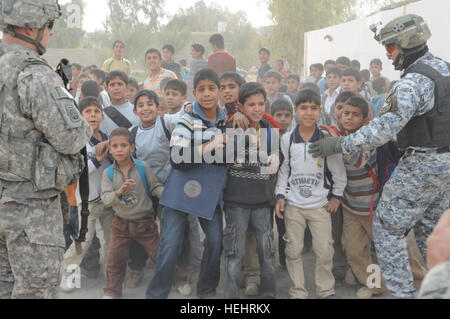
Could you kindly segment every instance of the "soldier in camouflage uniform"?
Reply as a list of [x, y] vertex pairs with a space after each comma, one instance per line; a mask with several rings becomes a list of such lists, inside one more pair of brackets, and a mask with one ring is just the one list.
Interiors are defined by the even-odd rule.
[[406, 151], [399, 164], [385, 187], [373, 221], [373, 229], [374, 241], [381, 271], [392, 298], [416, 298], [416, 293], [407, 252], [406, 235], [413, 229], [422, 254], [426, 259], [426, 241], [444, 211], [450, 206], [450, 104], [450, 72], [447, 64], [430, 53], [427, 46], [427, 41], [432, 35], [423, 18], [416, 15], [407, 15], [396, 19], [385, 26], [376, 37], [386, 48], [388, 57], [393, 61], [397, 70], [405, 70], [401, 80], [395, 85], [382, 110], [381, 117], [375, 119], [355, 133], [343, 138], [327, 138], [310, 147], [310, 151], [316, 156], [327, 156], [337, 153], [349, 154], [373, 149], [386, 143], [397, 136], [400, 147]]
[[56, 0], [0, 0], [0, 25], [4, 31], [3, 42], [0, 46], [0, 225], [0, 298], [52, 298], [56, 296], [56, 289], [59, 283], [60, 262], [64, 252], [63, 224], [59, 194], [71, 183], [78, 178], [83, 167], [83, 160], [79, 152], [89, 140], [93, 131], [80, 115], [71, 96], [63, 87], [62, 81], [52, 69], [40, 56], [44, 53], [51, 35], [53, 23], [60, 15], [60, 8]]

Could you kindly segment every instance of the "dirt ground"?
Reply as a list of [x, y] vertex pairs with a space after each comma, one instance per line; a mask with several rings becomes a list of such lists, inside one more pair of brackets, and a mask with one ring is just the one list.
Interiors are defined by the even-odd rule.
[[[101, 260], [102, 270], [98, 278], [92, 279], [82, 276], [81, 279], [81, 288], [68, 293], [59, 290], [58, 299], [100, 299], [103, 295], [103, 287], [105, 287], [106, 279], [104, 272], [104, 255], [101, 248]], [[144, 277], [140, 284], [137, 288], [124, 288], [123, 293], [123, 299], [144, 299], [146, 288], [152, 277], [154, 270], [154, 266], [153, 261], [149, 260], [144, 271]], [[304, 254], [304, 267], [306, 287], [309, 292], [309, 299], [316, 299], [314, 277], [315, 258], [314, 253], [311, 251]], [[277, 268], [277, 299], [289, 299], [289, 289], [292, 285], [288, 272], [280, 267], [278, 263], [278, 253], [276, 257]], [[335, 287], [336, 295], [342, 299], [356, 299], [356, 294], [357, 288], [348, 284], [343, 281], [336, 281]], [[197, 299], [194, 291], [190, 297], [186, 297], [180, 294], [173, 288], [168, 299]], [[222, 274], [217, 293], [217, 299], [223, 299], [224, 295], [223, 280]], [[103, 245], [103, 238], [101, 229], [97, 222], [97, 235]], [[195, 286], [198, 276], [198, 271], [194, 273], [192, 286], [195, 291]], [[221, 275], [224, 271], [224, 259], [222, 256], [221, 269]], [[377, 299], [383, 299], [388, 297], [388, 295], [374, 297]], [[276, 242], [278, 237], [275, 226], [274, 230]], [[246, 298], [242, 289], [241, 297]], [[275, 246], [278, 247], [277, 241]]]

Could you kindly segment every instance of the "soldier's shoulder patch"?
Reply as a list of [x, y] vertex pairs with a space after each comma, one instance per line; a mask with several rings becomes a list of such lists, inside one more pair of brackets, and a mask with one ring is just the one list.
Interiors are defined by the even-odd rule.
[[81, 127], [82, 123], [82, 118], [77, 108], [74, 100], [70, 94], [65, 88], [61, 87], [55, 87], [51, 92], [51, 94], [56, 101], [58, 108], [60, 112], [63, 117], [65, 124], [70, 128], [76, 128]]
[[394, 90], [388, 97], [387, 97], [380, 111], [380, 116], [390, 112], [394, 112], [398, 111], [398, 102], [397, 97]]

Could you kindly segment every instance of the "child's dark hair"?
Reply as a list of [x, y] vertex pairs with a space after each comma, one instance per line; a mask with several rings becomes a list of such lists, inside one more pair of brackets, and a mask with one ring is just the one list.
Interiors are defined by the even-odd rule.
[[361, 67], [361, 63], [357, 60], [352, 60], [351, 63], [350, 67], [356, 69], [358, 71], [360, 71]]
[[100, 81], [101, 79], [101, 84], [103, 84], [105, 82], [106, 78], [106, 74], [103, 70], [97, 69], [93, 69], [92, 71], [91, 69], [91, 74], [95, 75], [95, 77], [97, 77]]
[[342, 78], [342, 70], [340, 68], [336, 67], [332, 67], [327, 70], [326, 75], [327, 76], [331, 74], [335, 74], [336, 75], [340, 78]]
[[366, 81], [370, 80], [370, 71], [366, 69], [360, 71], [361, 79], [361, 80], [365, 82], [364, 80], [366, 79]]
[[119, 43], [123, 45], [124, 46], [125, 46], [124, 42], [120, 40], [115, 40], [117, 41], [114, 41], [113, 45], [113, 49], [115, 47], [117, 43]]
[[245, 84], [240, 88], [239, 92], [239, 96], [238, 100], [240, 104], [245, 104], [246, 101], [250, 96], [258, 94], [262, 94], [264, 97], [265, 102], [267, 98], [267, 96], [266, 92], [264, 88], [260, 83], [256, 82], [250, 82]]
[[213, 70], [211, 69], [203, 69], [196, 73], [196, 74], [194, 78], [194, 89], [195, 91], [200, 81], [204, 80], [208, 80], [212, 81], [216, 84], [219, 89], [220, 87], [220, 82], [218, 74]]
[[360, 72], [352, 68], [347, 68], [342, 72], [342, 76], [345, 77], [353, 77], [359, 82], [361, 81], [361, 77]]
[[385, 79], [382, 77], [380, 77], [372, 82], [372, 86], [375, 91], [379, 94], [380, 94], [384, 93], [384, 89], [386, 85], [387, 84]]
[[340, 64], [350, 67], [351, 65], [351, 61], [348, 57], [342, 56], [343, 57], [339, 57], [336, 61], [336, 64]]
[[263, 52], [267, 53], [270, 57], [271, 53], [269, 49], [265, 47], [264, 47], [262, 48], [258, 51], [259, 54]]
[[163, 46], [162, 50], [166, 50], [165, 49], [169, 51], [173, 54], [175, 54], [175, 50], [174, 46], [170, 44], [167, 44]]
[[89, 96], [81, 100], [78, 106], [80, 113], [82, 113], [84, 109], [90, 106], [95, 106], [101, 110], [103, 113], [103, 109], [100, 102], [97, 97], [91, 96]]
[[89, 96], [94, 97], [98, 97], [100, 93], [100, 89], [98, 84], [96, 81], [92, 80], [87, 80], [89, 81], [84, 82], [81, 88], [81, 92], [84, 97], [88, 97]]
[[335, 103], [345, 102], [352, 97], [355, 97], [356, 95], [355, 93], [351, 92], [341, 92], [336, 99]]
[[205, 53], [205, 49], [203, 45], [196, 43], [197, 44], [193, 44], [192, 47], [196, 52], [200, 52], [203, 55]]
[[315, 90], [311, 89], [301, 89], [297, 95], [296, 100], [296, 106], [298, 106], [303, 103], [313, 103], [319, 106], [321, 106], [321, 99], [320, 94], [318, 94]]
[[135, 78], [129, 77], [128, 81], [128, 85], [130, 85], [134, 87], [135, 88], [137, 89], [135, 90], [139, 90], [139, 84], [137, 80]]
[[111, 142], [113, 137], [126, 137], [131, 145], [133, 145], [134, 144], [131, 132], [128, 129], [121, 127], [114, 129], [111, 133], [109, 137], [109, 145]]
[[227, 72], [221, 75], [223, 76], [220, 77], [220, 81], [225, 80], [231, 80], [233, 81], [240, 87], [245, 84], [245, 81], [243, 77], [238, 74], [234, 72]]
[[271, 115], [274, 116], [275, 114], [276, 113], [280, 111], [287, 111], [291, 113], [293, 116], [293, 108], [291, 103], [290, 102], [283, 98], [279, 98], [274, 101], [271, 106]]
[[372, 60], [371, 59], [370, 66], [372, 66], [372, 64], [376, 65], [382, 68], [382, 63], [381, 59], [377, 58], [376, 58]]
[[318, 85], [314, 83], [310, 82], [306, 82], [305, 84], [304, 82], [300, 88], [300, 91], [305, 90], [312, 90], [318, 94], [320, 97], [320, 89]]
[[163, 93], [168, 83], [172, 78], [167, 77], [163, 79], [160, 83], [160, 91]]
[[350, 97], [345, 103], [345, 105], [347, 105], [358, 108], [361, 110], [364, 119], [368, 117], [369, 107], [369, 105], [367, 101], [363, 98], [359, 96], [352, 96], [354, 97]]
[[134, 109], [138, 108], [137, 107], [137, 103], [140, 98], [144, 96], [147, 96], [149, 100], [153, 101], [157, 106], [158, 107], [160, 103], [159, 97], [154, 91], [150, 90], [140, 90], [136, 95], [134, 101]]
[[89, 73], [85, 72], [84, 72], [80, 74], [79, 79], [86, 78], [90, 79], [91, 81], [92, 79], [92, 78]]
[[266, 72], [263, 77], [263, 81], [264, 81], [269, 78], [273, 78], [277, 79], [277, 80], [280, 84], [282, 80], [280, 73], [274, 70], [269, 70], [271, 71]]
[[182, 96], [185, 96], [187, 93], [187, 88], [186, 83], [177, 79], [170, 79], [167, 83], [164, 89], [165, 90], [171, 89], [176, 91], [180, 92]]
[[181, 59], [179, 62], [181, 66], [186, 67], [187, 66], [187, 62], [186, 59]]
[[159, 50], [155, 48], [150, 48], [152, 49], [148, 49], [145, 54], [144, 58], [146, 58], [148, 54], [153, 53], [157, 53], [158, 56], [160, 60], [162, 60], [162, 56], [160, 51]]
[[124, 85], [128, 85], [128, 77], [124, 72], [120, 71], [113, 71], [109, 73], [106, 78], [106, 85], [108, 86], [109, 84], [113, 79], [118, 77], [119, 78], [126, 84]]
[[324, 66], [320, 63], [314, 63], [316, 64], [312, 64], [310, 67], [310, 71], [313, 68], [315, 68], [319, 70], [321, 72], [325, 71], [324, 70]]
[[289, 74], [286, 78], [287, 80], [292, 79], [299, 83], [300, 83], [300, 76], [297, 74]]
[[225, 43], [224, 39], [222, 35], [218, 33], [214, 34], [209, 38], [209, 43], [216, 46], [219, 49], [223, 50], [225, 47]]
[[325, 61], [324, 66], [326, 66], [330, 64], [334, 66], [336, 66], [336, 61], [334, 60], [328, 59], [330, 60]]
[[74, 63], [70, 65], [76, 68], [76, 69], [80, 71], [82, 68], [82, 66], [81, 65], [77, 63]]

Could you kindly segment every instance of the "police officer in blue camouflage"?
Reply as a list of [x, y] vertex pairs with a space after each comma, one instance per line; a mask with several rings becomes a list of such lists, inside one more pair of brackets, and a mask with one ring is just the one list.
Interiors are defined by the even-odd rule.
[[395, 69], [404, 71], [402, 78], [396, 85], [384, 105], [380, 117], [373, 120], [357, 132], [346, 137], [336, 138], [327, 138], [311, 146], [309, 151], [315, 156], [327, 156], [337, 153], [349, 154], [372, 149], [384, 145], [396, 136], [400, 147], [405, 153], [390, 179], [385, 186], [373, 222], [373, 232], [376, 251], [382, 274], [392, 298], [416, 298], [416, 293], [407, 252], [406, 236], [413, 229], [423, 257], [427, 257], [426, 240], [450, 203], [450, 74], [449, 65], [429, 52], [427, 41], [431, 36], [430, 30], [422, 17], [410, 14], [395, 19], [380, 30], [376, 37], [386, 49], [388, 58], [394, 61]]
[[0, 0], [0, 26], [3, 31], [3, 40], [0, 46], [0, 261], [0, 298], [55, 298], [60, 279], [60, 262], [64, 254], [63, 220], [60, 201], [60, 195], [68, 185], [76, 181], [80, 175], [84, 164], [80, 151], [90, 139], [92, 130], [86, 121], [80, 115], [72, 97], [65, 89], [62, 80], [40, 56], [45, 53], [55, 20], [60, 17], [61, 13], [57, 0]]

